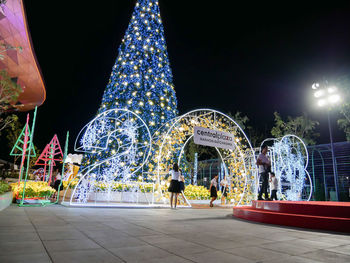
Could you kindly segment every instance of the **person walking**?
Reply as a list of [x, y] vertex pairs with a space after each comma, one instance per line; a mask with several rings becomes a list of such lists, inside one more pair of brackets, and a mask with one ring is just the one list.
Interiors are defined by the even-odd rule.
[[[181, 174], [177, 163], [176, 162], [173, 166], [173, 168], [170, 172], [171, 174], [171, 178], [170, 187], [169, 185], [168, 191], [171, 192], [170, 199], [170, 203], [171, 209], [175, 208], [176, 210], [177, 202], [177, 198], [179, 193], [181, 192], [180, 187], [179, 178]], [[175, 198], [174, 207], [173, 205], [173, 201]]]
[[267, 156], [268, 149], [267, 145], [263, 145], [261, 148], [261, 152], [258, 157], [257, 162], [258, 167], [259, 171], [259, 175], [262, 181], [262, 185], [259, 192], [258, 199], [259, 200], [263, 200], [262, 198], [262, 194], [264, 194], [265, 200], [269, 200], [268, 191], [267, 192], [268, 186], [269, 176], [269, 172], [271, 169], [271, 163]]
[[278, 200], [277, 195], [278, 185], [278, 181], [275, 175], [275, 173], [271, 172], [270, 175], [271, 176], [270, 181], [271, 196], [271, 200]]
[[214, 202], [217, 198], [217, 187], [218, 181], [217, 183], [218, 177], [218, 175], [217, 175], [211, 180], [210, 189], [210, 195], [211, 199], [210, 203], [210, 207], [213, 207], [213, 200]]
[[55, 195], [54, 193], [54, 198], [56, 198], [58, 193], [58, 191], [62, 189], [61, 182], [61, 175], [58, 169], [56, 169], [55, 174], [55, 179], [53, 187], [56, 191]]
[[185, 186], [185, 180], [184, 176], [181, 171], [180, 169], [179, 182], [180, 194], [177, 196], [181, 195], [184, 201], [185, 203], [186, 201], [186, 200], [184, 196]]

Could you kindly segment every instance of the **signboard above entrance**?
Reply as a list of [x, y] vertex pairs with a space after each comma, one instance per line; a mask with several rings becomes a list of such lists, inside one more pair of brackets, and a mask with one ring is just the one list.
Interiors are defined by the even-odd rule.
[[232, 150], [236, 149], [235, 148], [234, 135], [226, 132], [208, 129], [206, 128], [196, 126], [195, 128], [194, 126], [194, 143], [197, 144], [207, 146], [222, 148]]

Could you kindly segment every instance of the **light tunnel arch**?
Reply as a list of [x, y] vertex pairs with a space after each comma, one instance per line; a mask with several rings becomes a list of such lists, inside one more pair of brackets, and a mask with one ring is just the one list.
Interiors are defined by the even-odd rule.
[[[233, 177], [232, 173], [233, 169], [232, 162], [238, 163], [237, 157], [241, 163], [240, 175], [245, 180], [240, 193], [240, 198], [235, 201], [236, 205], [249, 204], [256, 196], [255, 184], [256, 178], [255, 153], [247, 136], [237, 122], [227, 115], [221, 112], [212, 109], [204, 108], [191, 111], [180, 116], [168, 122], [167, 131], [158, 140], [159, 144], [158, 153], [156, 160], [157, 164], [155, 180], [159, 186], [162, 182], [162, 176], [168, 172], [169, 165], [172, 160], [171, 156], [175, 151], [177, 154], [177, 162], [180, 163], [184, 149], [189, 141], [193, 136], [193, 128], [198, 124], [198, 126], [233, 133], [237, 141], [234, 142], [236, 146], [234, 150], [216, 149], [224, 165], [226, 175]], [[177, 142], [179, 146], [173, 147], [168, 142], [174, 138], [175, 134], [180, 138]], [[253, 193], [248, 199], [246, 194], [248, 187]], [[239, 177], [237, 173], [235, 180]], [[187, 124], [182, 126], [185, 122]]]
[[[182, 161], [182, 156], [184, 153], [184, 149], [186, 148], [187, 144], [194, 136], [193, 134], [191, 135], [189, 135], [191, 136], [187, 138], [180, 151], [180, 152], [177, 163], [180, 168], [181, 159]], [[222, 155], [217, 147], [214, 147], [219, 156], [221, 160], [223, 165], [224, 165], [225, 173], [226, 176], [228, 173], [228, 169], [225, 162], [223, 157], [222, 156]]]

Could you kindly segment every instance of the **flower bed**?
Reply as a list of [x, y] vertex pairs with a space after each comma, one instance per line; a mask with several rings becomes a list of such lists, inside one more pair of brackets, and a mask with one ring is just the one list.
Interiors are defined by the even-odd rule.
[[[133, 183], [129, 183], [113, 182], [109, 184], [101, 181], [93, 181], [92, 183], [100, 192], [96, 193], [97, 199], [102, 200], [105, 194], [104, 192], [108, 190], [109, 187], [111, 187], [111, 190], [116, 193], [113, 193], [113, 199], [121, 199], [120, 194], [117, 194], [117, 192], [127, 192], [133, 188], [139, 188], [141, 193], [152, 193], [153, 189], [157, 192], [158, 187], [152, 183], [148, 183], [138, 184], [137, 182]], [[210, 191], [206, 187], [202, 186], [190, 185], [186, 185], [184, 193], [188, 200], [210, 200]], [[160, 186], [165, 198], [169, 198], [168, 185], [169, 184], [165, 184]], [[77, 184], [79, 180], [75, 177], [69, 186], [70, 189], [73, 189]], [[71, 181], [64, 181], [63, 184], [65, 190], [70, 182]], [[218, 199], [220, 199], [222, 195], [221, 191], [218, 191]]]
[[[133, 183], [126, 183], [115, 182], [111, 183], [111, 189], [114, 191], [125, 192], [130, 190], [134, 188], [139, 188], [141, 192], [152, 192], [153, 190], [153, 184], [151, 183], [144, 183], [142, 184], [137, 182]], [[99, 182], [95, 181], [96, 182], [93, 182], [95, 186], [96, 187], [102, 191], [104, 191], [108, 189], [109, 185], [103, 182]]]
[[[25, 195], [25, 199], [46, 199], [50, 197], [54, 192], [55, 194], [55, 189], [49, 186], [48, 186], [46, 182], [40, 182], [28, 181], [26, 182]], [[14, 196], [18, 198], [22, 198], [23, 189], [24, 185], [24, 182], [19, 183], [21, 184], [16, 183], [12, 183], [11, 186], [13, 193]]]
[[188, 200], [206, 200], [210, 198], [210, 191], [206, 188], [204, 186], [188, 185], [186, 185], [184, 193], [185, 195]]
[[69, 189], [74, 189], [77, 184], [78, 184], [79, 180], [79, 178], [75, 177], [75, 178], [68, 181], [64, 181], [62, 182], [63, 188], [63, 189], [67, 189], [68, 185], [69, 185]]
[[[185, 190], [184, 193], [186, 197], [189, 201], [198, 200], [210, 200], [210, 190], [203, 186], [191, 185], [191, 184], [185, 186]], [[167, 187], [162, 187], [163, 192], [164, 191], [166, 199], [167, 198], [169, 198], [169, 194], [168, 189]], [[221, 191], [217, 191], [218, 197], [218, 199], [220, 199], [222, 194]]]

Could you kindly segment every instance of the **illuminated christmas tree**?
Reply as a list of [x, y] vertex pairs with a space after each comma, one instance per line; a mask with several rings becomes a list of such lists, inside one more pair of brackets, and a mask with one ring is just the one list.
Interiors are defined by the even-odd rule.
[[[110, 79], [103, 96], [101, 105], [98, 111], [98, 114], [111, 109], [127, 109], [139, 115], [149, 128], [151, 134], [157, 131], [164, 123], [177, 116], [177, 103], [167, 51], [163, 27], [157, 0], [138, 0], [126, 33], [119, 48], [119, 53], [111, 74]], [[114, 154], [120, 142], [116, 143], [111, 142], [105, 151], [97, 153], [91, 152], [85, 155], [82, 162], [82, 166], [92, 165], [110, 157]], [[143, 134], [137, 134], [137, 141], [143, 141]]]

